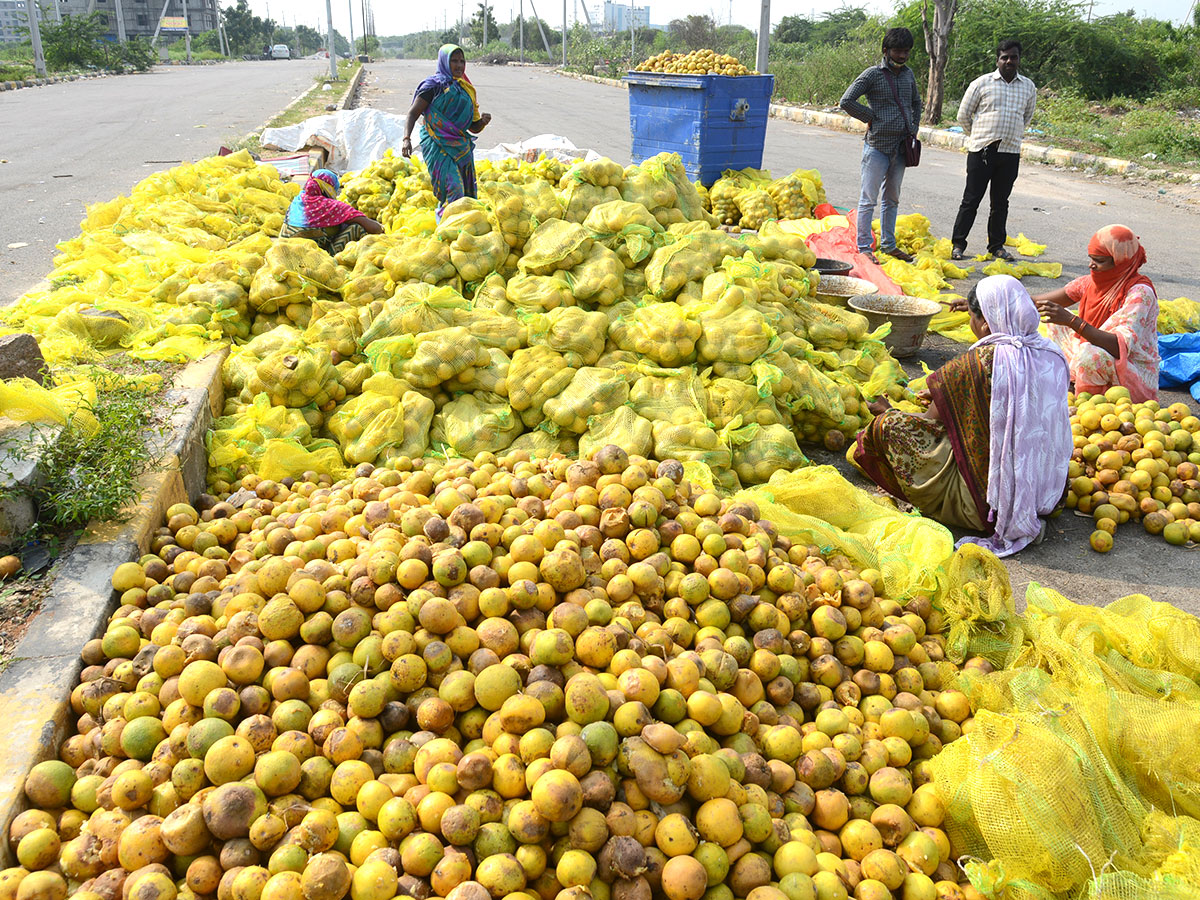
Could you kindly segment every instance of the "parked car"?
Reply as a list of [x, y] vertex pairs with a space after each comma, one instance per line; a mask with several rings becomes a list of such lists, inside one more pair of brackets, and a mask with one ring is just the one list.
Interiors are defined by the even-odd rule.
[[277, 44], [272, 46], [271, 51], [271, 59], [290, 59], [290, 50], [286, 44]]

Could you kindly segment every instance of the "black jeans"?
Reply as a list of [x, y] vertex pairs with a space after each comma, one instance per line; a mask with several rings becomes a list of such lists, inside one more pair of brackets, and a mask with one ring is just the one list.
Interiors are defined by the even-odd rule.
[[1018, 174], [1020, 157], [1018, 153], [999, 153], [998, 141], [980, 150], [968, 153], [966, 184], [952, 234], [952, 245], [957, 248], [965, 248], [981, 201], [990, 184], [990, 210], [988, 220], [988, 251], [994, 253], [1006, 244], [1009, 197]]

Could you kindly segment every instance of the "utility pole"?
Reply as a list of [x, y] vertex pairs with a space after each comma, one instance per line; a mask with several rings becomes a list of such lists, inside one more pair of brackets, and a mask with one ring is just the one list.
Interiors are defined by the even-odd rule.
[[768, 57], [770, 22], [770, 0], [762, 0], [760, 18], [759, 32], [757, 38], [756, 69], [761, 74], [766, 74], [768, 65]]
[[185, 45], [186, 61], [189, 65], [192, 61], [190, 19], [187, 11], [186, 0], [180, 0], [180, 4], [182, 8], [185, 28]]
[[36, 74], [40, 77], [45, 77], [47, 73], [41, 40], [37, 9], [34, 0], [25, 0], [25, 4], [29, 25]]
[[[126, 36], [125, 23], [122, 6], [122, 0], [114, 0], [114, 12], [117, 23], [117, 32], [118, 42], [122, 44], [126, 43]], [[55, 6], [57, 9], [57, 2]]]
[[563, 0], [563, 21], [562, 44], [562, 66], [565, 70], [567, 63], [567, 0]]
[[482, 4], [482, 12], [483, 32], [482, 47], [486, 47], [488, 36], [488, 8], [486, 0]]
[[520, 62], [525, 63], [524, 48], [523, 8], [524, 0], [520, 0], [519, 25]]
[[636, 0], [631, 0], [630, 33], [631, 48], [630, 69], [636, 64], [636, 50], [635, 45], [636, 23]]
[[[352, 0], [347, 0], [348, 5], [349, 29], [351, 53], [351, 57], [354, 57], [356, 54], [353, 23], [353, 13]], [[364, 47], [363, 49], [364, 55], [367, 51], [367, 42], [364, 35]]]
[[336, 81], [338, 75], [336, 57], [333, 34], [332, 11], [331, 0], [326, 0], [327, 14], [327, 44], [330, 66], [330, 79]]

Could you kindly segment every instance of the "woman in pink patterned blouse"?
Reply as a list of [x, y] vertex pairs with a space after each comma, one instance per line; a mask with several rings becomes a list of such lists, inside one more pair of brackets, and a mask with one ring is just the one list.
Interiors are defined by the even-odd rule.
[[[1109, 225], [1097, 232], [1090, 240], [1088, 250], [1090, 273], [1057, 290], [1033, 298], [1043, 318], [1049, 325], [1050, 336], [1061, 347], [1067, 359], [1075, 392], [1099, 393], [1117, 384], [1127, 388], [1134, 403], [1157, 398], [1159, 359], [1157, 344], [1158, 301], [1152, 281], [1139, 271], [1147, 256], [1136, 235], [1124, 225]], [[1067, 308], [1078, 303], [1078, 315]]]

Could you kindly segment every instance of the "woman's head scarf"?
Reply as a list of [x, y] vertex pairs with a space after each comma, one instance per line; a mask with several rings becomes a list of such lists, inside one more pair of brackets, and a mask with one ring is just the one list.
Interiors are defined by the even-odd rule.
[[472, 121], [478, 121], [480, 116], [475, 88], [465, 73], [462, 77], [456, 79], [452, 74], [450, 66], [450, 57], [456, 51], [465, 53], [459, 45], [453, 44], [444, 44], [438, 52], [437, 67], [435, 74], [424, 79], [418, 86], [414, 94], [414, 98], [421, 93], [432, 89], [436, 89], [435, 97], [454, 83], [459, 84], [471, 99], [473, 108], [473, 116]]
[[1153, 283], [1148, 277], [1140, 274], [1139, 269], [1147, 261], [1146, 253], [1136, 235], [1124, 225], [1109, 225], [1096, 232], [1090, 240], [1087, 248], [1089, 256], [1107, 256], [1113, 258], [1114, 266], [1108, 270], [1090, 272], [1083, 297], [1079, 300], [1079, 315], [1089, 324], [1099, 327], [1123, 305], [1130, 289], [1137, 284], [1145, 284], [1153, 288]]
[[1059, 346], [1038, 333], [1040, 316], [1028, 293], [1017, 280], [1006, 274], [982, 279], [975, 291], [991, 333], [973, 346], [994, 346], [990, 409], [990, 450], [987, 502], [993, 514], [994, 534], [983, 538], [966, 538], [958, 543], [976, 542], [1002, 557], [1016, 553], [1038, 537], [1042, 528], [1038, 516], [1051, 513], [1061, 498], [1073, 445], [1068, 409], [1069, 369]]
[[321, 228], [338, 226], [363, 214], [354, 207], [336, 199], [340, 184], [338, 176], [329, 169], [320, 169], [311, 173], [300, 194], [290, 203], [287, 214], [287, 224], [299, 228]]

